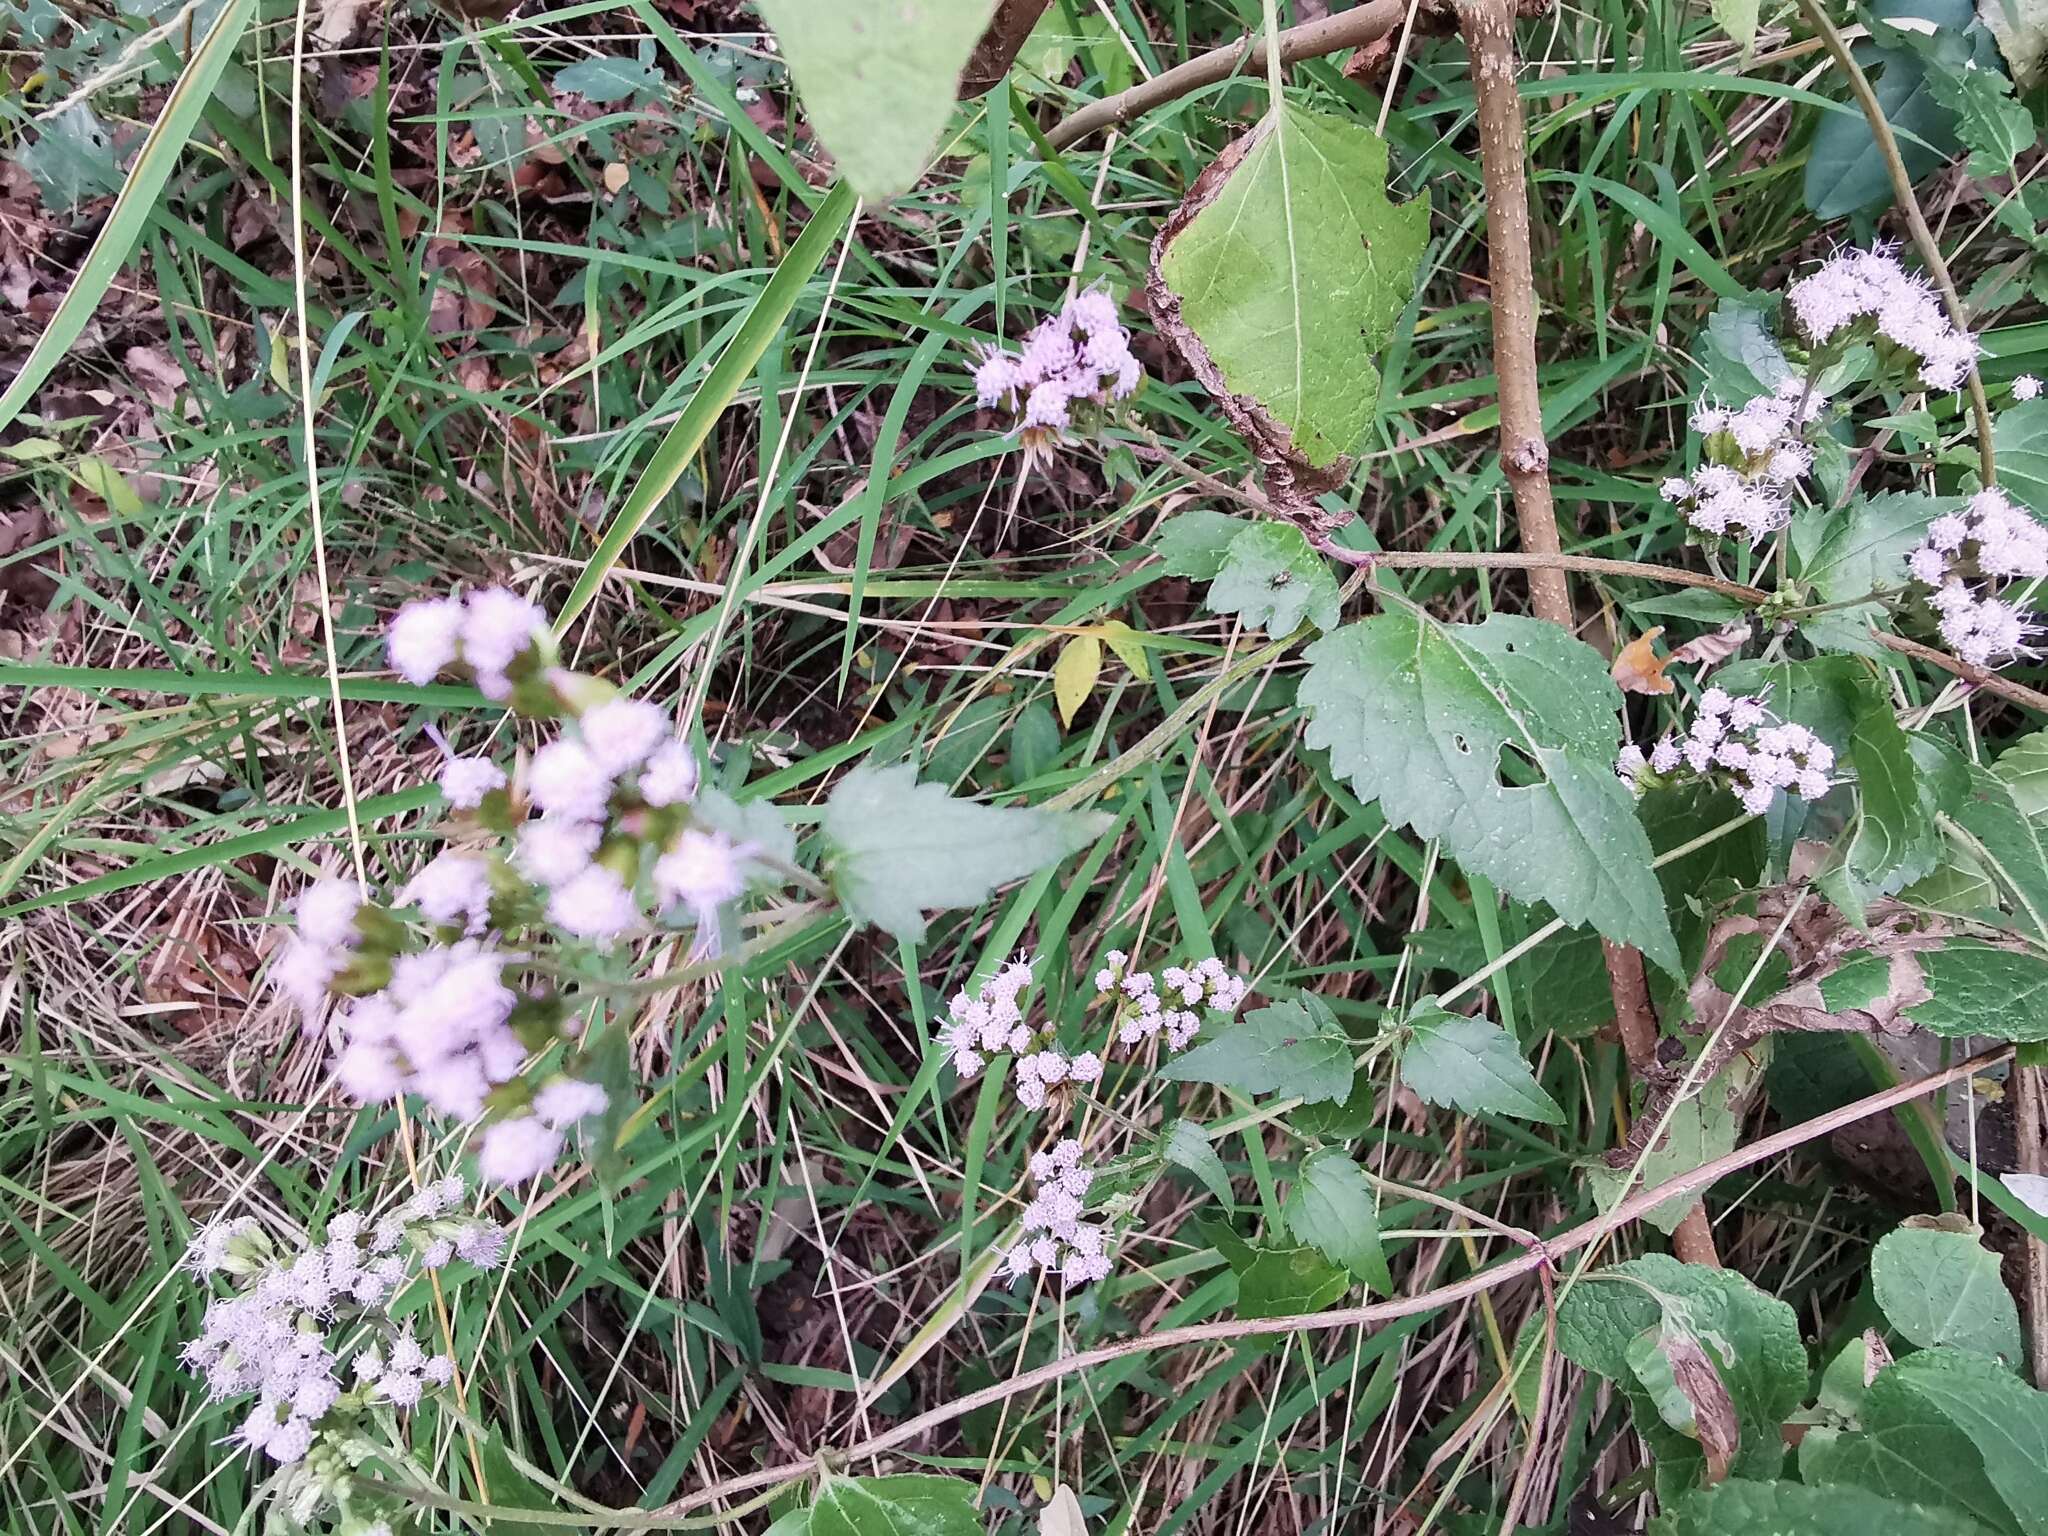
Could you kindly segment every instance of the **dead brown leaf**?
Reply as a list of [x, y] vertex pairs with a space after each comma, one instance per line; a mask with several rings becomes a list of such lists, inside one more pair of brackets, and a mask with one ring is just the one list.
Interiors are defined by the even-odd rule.
[[1656, 653], [1654, 642], [1665, 631], [1662, 625], [1650, 629], [1626, 644], [1615, 658], [1610, 669], [1612, 678], [1624, 692], [1651, 695], [1669, 695], [1675, 690], [1675, 683], [1663, 674], [1673, 658], [1659, 658]]
[[1664, 665], [1683, 664], [1698, 665], [1701, 674], [1736, 655], [1751, 637], [1752, 629], [1747, 623], [1739, 623], [1697, 637], [1674, 650]]

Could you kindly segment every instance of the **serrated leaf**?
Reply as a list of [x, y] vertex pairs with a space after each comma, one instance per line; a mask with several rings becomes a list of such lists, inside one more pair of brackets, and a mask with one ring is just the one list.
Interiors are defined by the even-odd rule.
[[1168, 574], [1200, 580], [1213, 580], [1222, 570], [1230, 544], [1239, 533], [1253, 526], [1250, 520], [1198, 507], [1175, 514], [1162, 524], [1152, 544]]
[[34, 141], [17, 146], [14, 157], [38, 184], [44, 206], [52, 213], [69, 214], [82, 203], [117, 190], [122, 180], [106, 124], [82, 100], [37, 121]]
[[1350, 1092], [1353, 1074], [1352, 1047], [1326, 1006], [1310, 996], [1298, 1001], [1283, 1001], [1252, 1012], [1204, 1036], [1200, 1043], [1163, 1065], [1159, 1075], [1171, 1081], [1213, 1083], [1249, 1095], [1273, 1093], [1307, 1102], [1342, 1101]]
[[[1330, 750], [1332, 767], [1365, 800], [1378, 800], [1389, 820], [1441, 841], [1446, 852], [1515, 899], [1547, 902], [1560, 917], [1637, 948], [1670, 973], [1679, 971], [1679, 957], [1635, 802], [1611, 768], [1619, 743], [1620, 696], [1598, 654], [1556, 625], [1498, 614], [1477, 625], [1448, 625], [1406, 606], [1338, 630], [1307, 648], [1309, 668], [1297, 695], [1311, 713], [1306, 744]], [[1538, 775], [1533, 783], [1507, 783], [1502, 770], [1525, 765]]]
[[1238, 615], [1247, 626], [1277, 637], [1291, 634], [1306, 617], [1325, 632], [1336, 628], [1339, 618], [1339, 587], [1326, 559], [1315, 551], [1301, 531], [1290, 524], [1270, 522], [1251, 525], [1233, 537], [1205, 602], [1213, 613]]
[[[1939, 101], [1927, 81], [1925, 62], [1905, 47], [1870, 48], [1865, 63], [1881, 113], [1892, 128], [1909, 177], [1915, 181], [1945, 161], [1959, 145], [1954, 129], [1954, 114]], [[1892, 199], [1889, 168], [1862, 113], [1828, 113], [1818, 126], [1809, 150], [1803, 189], [1806, 206], [1821, 219], [1833, 219]], [[1875, 17], [1917, 15], [1940, 27], [1964, 28], [1971, 20], [1970, 0], [1882, 0], [1870, 8]]]
[[1809, 1488], [1798, 1483], [1733, 1480], [1686, 1495], [1674, 1512], [1658, 1517], [1649, 1528], [1650, 1536], [1837, 1536], [1991, 1536], [1987, 1528], [1954, 1512], [1890, 1499], [1859, 1488]]
[[1269, 471], [1269, 490], [1282, 506], [1308, 506], [1314, 493], [1341, 483], [1351, 452], [1375, 415], [1380, 381], [1371, 361], [1412, 296], [1428, 229], [1427, 199], [1394, 206], [1385, 195], [1387, 147], [1368, 127], [1348, 117], [1315, 113], [1290, 102], [1280, 105], [1206, 169], [1154, 240], [1151, 294], [1160, 325]]
[[1700, 1442], [1668, 1427], [1631, 1363], [1631, 1350], [1646, 1332], [1681, 1335], [1702, 1351], [1735, 1409], [1737, 1444], [1727, 1470], [1736, 1477], [1776, 1477], [1784, 1460], [1781, 1425], [1806, 1394], [1807, 1366], [1796, 1312], [1731, 1271], [1686, 1265], [1664, 1255], [1652, 1255], [1591, 1272], [1561, 1298], [1557, 1322], [1557, 1347], [1571, 1362], [1614, 1381], [1631, 1402], [1637, 1425], [1656, 1453], [1659, 1493], [1669, 1500], [1706, 1471]]
[[1400, 1052], [1400, 1080], [1428, 1103], [1455, 1107], [1466, 1114], [1505, 1114], [1555, 1124], [1564, 1121], [1563, 1109], [1540, 1087], [1514, 1040], [1502, 1026], [1491, 1021], [1447, 1012], [1425, 997], [1403, 1022], [1408, 1036]]
[[976, 905], [1000, 885], [1032, 873], [1089, 844], [1111, 821], [1106, 815], [989, 806], [949, 796], [941, 785], [917, 783], [914, 766], [900, 764], [882, 768], [864, 765], [847, 774], [831, 792], [822, 822], [827, 876], [854, 918], [883, 928], [901, 941], [920, 942], [926, 930], [925, 911]]
[[2002, 1282], [1999, 1256], [1982, 1245], [1977, 1232], [1910, 1224], [1891, 1231], [1877, 1243], [1870, 1261], [1871, 1284], [1879, 1308], [1901, 1336], [1922, 1349], [1947, 1344], [1989, 1356], [2016, 1370], [2023, 1364], [2019, 1317], [2013, 1298]]
[[1165, 1161], [1190, 1172], [1225, 1206], [1234, 1205], [1234, 1198], [1227, 1170], [1203, 1127], [1193, 1121], [1182, 1119], [1174, 1122], [1162, 1139], [1162, 1154]]
[[920, 1474], [902, 1474], [863, 1478], [829, 1477], [810, 1510], [809, 1536], [982, 1536], [985, 1527], [975, 1504], [976, 1484], [962, 1478]]
[[810, 122], [853, 188], [870, 201], [895, 196], [915, 185], [953, 112], [961, 73], [990, 16], [994, 0], [761, 0], [760, 11], [775, 33]]
[[1811, 557], [1801, 562], [1800, 577], [1808, 585], [1813, 603], [1852, 605], [1800, 620], [1800, 630], [1817, 648], [1874, 656], [1883, 652], [1867, 632], [1875, 625], [1885, 625], [1885, 610], [1879, 602], [1855, 602], [1876, 591], [1895, 589], [1907, 583], [1906, 556], [1924, 537], [1926, 528], [1935, 518], [1961, 505], [1961, 499], [1937, 497], [1917, 492], [1892, 492], [1853, 500], [1846, 506], [1810, 519], [1819, 532]]
[[1063, 646], [1053, 671], [1054, 696], [1063, 725], [1070, 726], [1075, 715], [1086, 702], [1100, 675], [1103, 649], [1101, 639], [1092, 633], [1072, 636]]
[[1740, 1447], [1741, 1427], [1734, 1403], [1706, 1346], [1683, 1327], [1672, 1327], [1667, 1321], [1632, 1339], [1625, 1353], [1632, 1375], [1666, 1426], [1700, 1445], [1705, 1465], [1705, 1480], [1710, 1483], [1721, 1482]]
[[1383, 1251], [1374, 1192], [1364, 1174], [1348, 1155], [1326, 1148], [1304, 1158], [1281, 1211], [1294, 1238], [1319, 1250], [1334, 1263], [1343, 1265], [1378, 1295], [1391, 1295], [1394, 1284]]
[[1298, 1106], [1288, 1114], [1287, 1121], [1297, 1135], [1308, 1138], [1321, 1138], [1337, 1141], [1350, 1141], [1370, 1134], [1374, 1121], [1375, 1096], [1369, 1077], [1355, 1074], [1351, 1089], [1341, 1101], [1326, 1101]]
[[1856, 771], [1858, 792], [1854, 828], [1845, 855], [1845, 896], [1857, 906], [1848, 915], [1860, 922], [1870, 899], [1895, 893], [1933, 870], [1941, 854], [1936, 788], [1920, 770], [1907, 733], [1900, 727], [1887, 693], [1873, 685], [1858, 688], [1855, 721], [1848, 743], [1848, 756]]
[[1986, 50], [1969, 46], [1965, 40], [1952, 38], [1919, 49], [1927, 70], [1927, 86], [1937, 101], [1953, 113], [1955, 133], [1970, 153], [1966, 172], [1977, 179], [2012, 173], [2018, 156], [2035, 143], [2038, 136], [2027, 108], [2014, 98], [2012, 81], [1982, 56]]
[[1981, 1036], [2020, 1042], [2048, 1040], [2048, 960], [2034, 952], [2004, 948], [1976, 939], [1952, 939], [1937, 949], [1919, 953], [1917, 960], [1931, 997], [1904, 1010], [1911, 1021], [1936, 1034], [1954, 1038]]
[[[1701, 357], [1705, 372], [1705, 393], [1731, 406], [1741, 406], [1760, 396], [1772, 393], [1780, 380], [1791, 376], [1793, 371], [1782, 350], [1765, 304], [1759, 299], [1721, 299], [1708, 317]], [[1756, 7], [1750, 7], [1752, 34]]]

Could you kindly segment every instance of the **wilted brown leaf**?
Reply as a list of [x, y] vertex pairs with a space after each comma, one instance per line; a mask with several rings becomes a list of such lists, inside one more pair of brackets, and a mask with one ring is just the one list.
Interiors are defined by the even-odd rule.
[[1664, 665], [1685, 664], [1698, 665], [1701, 674], [1737, 654], [1752, 635], [1751, 627], [1746, 623], [1727, 626], [1718, 631], [1696, 637], [1673, 651]]
[[1674, 691], [1675, 684], [1663, 674], [1671, 659], [1657, 657], [1654, 642], [1665, 631], [1661, 625], [1650, 629], [1625, 645], [1611, 664], [1611, 677], [1624, 692], [1652, 695], [1668, 695]]

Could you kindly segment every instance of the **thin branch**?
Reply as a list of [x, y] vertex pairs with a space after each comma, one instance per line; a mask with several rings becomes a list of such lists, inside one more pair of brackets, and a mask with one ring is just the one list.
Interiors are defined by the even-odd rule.
[[[1796, 1149], [1851, 1124], [1975, 1076], [2011, 1056], [2014, 1047], [2003, 1044], [1924, 1078], [1892, 1087], [1756, 1141], [1621, 1202], [1607, 1212], [1475, 1275], [1413, 1296], [1295, 1316], [1235, 1319], [1156, 1331], [1053, 1360], [1010, 1379], [959, 1397], [838, 1452], [750, 1472], [680, 1498], [650, 1514], [634, 1511], [615, 1526], [651, 1525], [734, 1495], [795, 1480], [818, 1470], [826, 1459], [841, 1464], [863, 1460], [921, 1436], [967, 1414], [1102, 1364], [1187, 1344], [1234, 1341], [1250, 1337], [1370, 1326], [1441, 1309], [1540, 1270], [1560, 1255], [1589, 1246], [1668, 1201], [1706, 1189], [1728, 1175]], [[505, 1520], [518, 1520], [519, 1511], [503, 1511]]]
[[[1890, 175], [1896, 203], [1905, 220], [1914, 245], [1940, 292], [1949, 320], [1960, 332], [1969, 330], [1968, 317], [1934, 235], [1921, 210], [1894, 132], [1867, 76], [1818, 0], [1800, 0], [1801, 9], [1839, 68], [1845, 73]], [[1978, 369], [1973, 360], [1967, 382], [1977, 429], [1981, 476], [1986, 486], [1996, 483], [1992, 420], [1988, 400]]]
[[[1120, 93], [1091, 103], [1058, 122], [1046, 136], [1055, 150], [1065, 148], [1096, 131], [1120, 125], [1145, 112], [1243, 72], [1257, 72], [1267, 68], [1265, 43], [1249, 34], [1237, 42], [1205, 53]], [[1352, 9], [1280, 32], [1280, 57], [1282, 64], [1328, 54], [1376, 41], [1392, 32], [1406, 14], [1407, 0], [1368, 0]]]

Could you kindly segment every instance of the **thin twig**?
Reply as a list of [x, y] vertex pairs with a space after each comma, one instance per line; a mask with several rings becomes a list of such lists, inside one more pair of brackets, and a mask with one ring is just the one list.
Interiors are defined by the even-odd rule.
[[[1968, 331], [1968, 317], [1934, 235], [1921, 211], [1893, 129], [1862, 67], [1818, 0], [1800, 0], [1801, 9], [1835, 62], [1847, 77], [1852, 91], [1867, 120], [1876, 145], [1890, 175], [1896, 203], [1905, 220], [1914, 245], [1940, 292], [1949, 320], [1958, 331]], [[1987, 486], [1995, 484], [1996, 474], [1992, 419], [1983, 381], [1973, 360], [1967, 382], [1977, 430], [1981, 477]]]
[[[1145, 112], [1243, 72], [1266, 69], [1266, 47], [1249, 34], [1234, 43], [1203, 54], [1120, 93], [1094, 101], [1058, 122], [1046, 136], [1053, 149], [1063, 149], [1098, 130], [1118, 126]], [[1403, 19], [1407, 0], [1370, 0], [1349, 10], [1280, 32], [1281, 63], [1320, 56], [1369, 43], [1388, 35]]]

